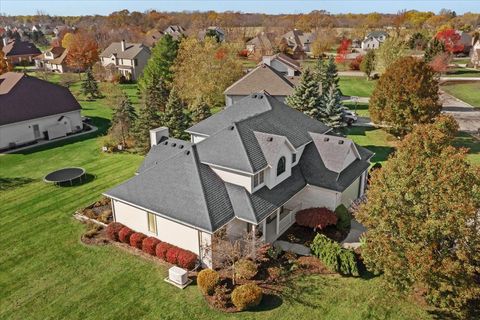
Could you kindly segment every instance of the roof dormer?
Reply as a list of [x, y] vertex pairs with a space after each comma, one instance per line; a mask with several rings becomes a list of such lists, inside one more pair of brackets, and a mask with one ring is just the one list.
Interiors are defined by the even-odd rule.
[[361, 157], [355, 144], [349, 139], [341, 137], [310, 132], [310, 135], [326, 168], [331, 171], [338, 173], [340, 173], [356, 160], [361, 160]]

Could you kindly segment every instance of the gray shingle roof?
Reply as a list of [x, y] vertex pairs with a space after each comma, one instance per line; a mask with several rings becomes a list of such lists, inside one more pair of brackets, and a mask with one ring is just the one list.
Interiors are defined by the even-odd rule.
[[139, 173], [140, 173], [155, 165], [156, 165], [189, 148], [192, 144], [190, 142], [178, 139], [172, 138], [167, 138], [163, 137], [157, 145], [152, 146], [150, 150], [146, 156], [144, 160], [137, 171]]
[[343, 138], [344, 137], [325, 135], [312, 133], [310, 134], [317, 149], [324, 163], [326, 168], [332, 171], [339, 173], [350, 163], [345, 162], [350, 160], [347, 158], [348, 152], [354, 152], [355, 157], [358, 157], [357, 151], [354, 144], [351, 140]]
[[109, 45], [100, 55], [102, 57], [110, 57], [114, 54], [117, 58], [126, 59], [134, 59], [138, 54], [144, 50], [150, 52], [150, 50], [141, 43], [125, 43], [125, 51], [122, 51], [121, 42], [114, 42]]
[[191, 146], [169, 158], [169, 161], [164, 161], [149, 168], [122, 184], [106, 192], [105, 195], [125, 201], [175, 221], [209, 232], [213, 232], [235, 217], [224, 182], [210, 168], [199, 161], [195, 146]]
[[242, 96], [257, 92], [266, 91], [271, 95], [276, 96], [288, 96], [292, 94], [294, 89], [294, 84], [283, 75], [268, 65], [262, 63], [233, 84], [224, 91], [224, 95], [238, 95]]

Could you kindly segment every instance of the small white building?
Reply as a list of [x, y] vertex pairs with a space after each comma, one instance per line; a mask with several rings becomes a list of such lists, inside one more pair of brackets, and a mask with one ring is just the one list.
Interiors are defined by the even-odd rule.
[[364, 39], [361, 44], [361, 49], [365, 51], [378, 49], [383, 42], [388, 38], [388, 33], [383, 31], [373, 31], [375, 32], [370, 32]]
[[67, 88], [21, 73], [8, 72], [0, 76], [0, 149], [13, 148], [39, 140], [49, 140], [65, 136], [82, 130], [81, 109], [79, 104]]
[[215, 247], [210, 247], [213, 237], [222, 229], [230, 239], [238, 238], [252, 230], [265, 242], [275, 242], [295, 221], [295, 215], [300, 210], [313, 207], [326, 207], [333, 210], [342, 203], [347, 207], [364, 194], [370, 162], [373, 153], [357, 145], [347, 138], [329, 135], [330, 128], [298, 111], [293, 109], [266, 93], [253, 93], [220, 112], [186, 130], [191, 134], [191, 142], [170, 138], [167, 128], [159, 128], [151, 131], [150, 136], [152, 147], [138, 171], [136, 176], [105, 193], [112, 201], [113, 219], [137, 231], [196, 253], [204, 265], [212, 267], [212, 251], [215, 256]]
[[68, 50], [62, 47], [53, 47], [40, 55], [34, 58], [36, 68], [54, 72], [63, 73], [67, 71], [68, 69], [66, 62], [66, 58], [68, 53]]
[[100, 59], [102, 66], [111, 69], [117, 70], [121, 76], [125, 77], [125, 79], [135, 81], [140, 77], [147, 62], [151, 54], [150, 49], [146, 46], [140, 43], [128, 43], [123, 40], [120, 42], [115, 42], [110, 44], [100, 55]]

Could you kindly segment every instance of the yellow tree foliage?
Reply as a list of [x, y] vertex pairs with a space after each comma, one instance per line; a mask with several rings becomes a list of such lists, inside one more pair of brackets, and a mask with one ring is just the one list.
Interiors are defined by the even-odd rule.
[[177, 57], [173, 66], [174, 74], [174, 86], [181, 99], [192, 106], [199, 98], [212, 107], [224, 105], [224, 100], [223, 91], [229, 86], [243, 75], [242, 65], [237, 55], [239, 48], [233, 44], [221, 43], [217, 43], [214, 39], [207, 37], [204, 41], [200, 41], [194, 38], [188, 38], [183, 40], [180, 45]]
[[61, 45], [63, 48], [70, 49], [74, 40], [74, 34], [70, 33], [66, 33], [63, 38], [61, 42]]
[[10, 64], [5, 60], [3, 51], [1, 49], [0, 52], [0, 74], [3, 74], [12, 70], [12, 68]]
[[356, 213], [357, 219], [366, 226], [365, 244], [362, 248], [362, 256], [368, 268], [376, 272], [383, 272], [387, 282], [395, 288], [407, 292], [415, 288], [425, 293], [426, 301], [447, 313], [446, 318], [474, 319], [473, 315], [479, 313], [480, 300], [480, 167], [471, 165], [466, 158], [467, 150], [454, 148], [451, 144], [458, 128], [455, 120], [448, 116], [441, 116], [432, 124], [418, 125], [402, 142], [395, 153], [382, 168], [372, 174], [370, 186], [366, 194], [366, 202], [360, 205]]

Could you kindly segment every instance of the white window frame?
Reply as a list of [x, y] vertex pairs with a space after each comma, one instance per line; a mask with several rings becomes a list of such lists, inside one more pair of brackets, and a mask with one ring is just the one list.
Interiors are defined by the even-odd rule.
[[[148, 212], [147, 213], [147, 228], [150, 233], [153, 234], [157, 235], [157, 226], [156, 215], [152, 213]], [[153, 223], [153, 231], [151, 228], [151, 222]], [[153, 219], [153, 221], [151, 221], [149, 220]]]
[[264, 170], [261, 171], [254, 175], [253, 180], [253, 184], [255, 189], [256, 188], [264, 184], [265, 177], [264, 176]]

